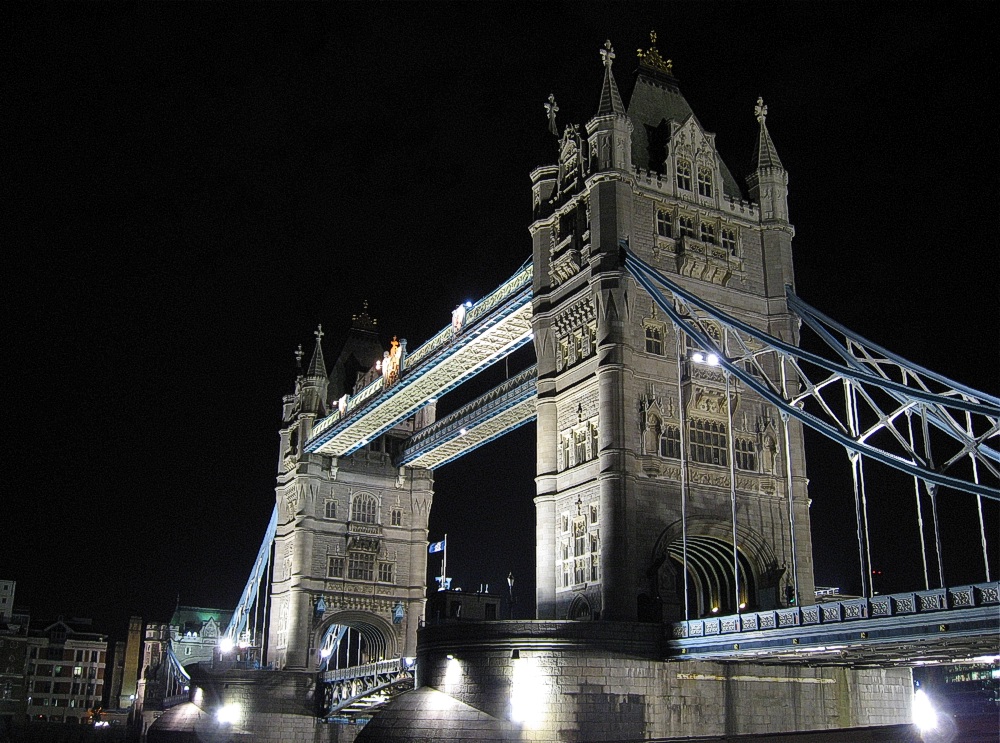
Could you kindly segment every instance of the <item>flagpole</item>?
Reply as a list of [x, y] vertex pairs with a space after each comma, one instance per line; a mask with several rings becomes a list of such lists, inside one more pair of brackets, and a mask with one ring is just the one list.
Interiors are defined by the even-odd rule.
[[444, 538], [443, 560], [442, 563], [442, 572], [441, 589], [444, 590], [447, 585], [446, 581], [447, 551], [447, 533], [445, 533]]

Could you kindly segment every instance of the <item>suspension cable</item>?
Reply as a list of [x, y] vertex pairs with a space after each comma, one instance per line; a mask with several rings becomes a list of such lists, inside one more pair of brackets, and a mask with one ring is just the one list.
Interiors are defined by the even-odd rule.
[[682, 381], [682, 344], [684, 340], [684, 331], [678, 323], [674, 322], [673, 326], [675, 331], [675, 354], [677, 365], [677, 389], [679, 413], [680, 472], [681, 478], [681, 509], [683, 573], [682, 577], [684, 588], [684, 618], [685, 622], [689, 621], [688, 558], [688, 552], [686, 518], [686, 503], [688, 486], [687, 479], [687, 457], [688, 437]]

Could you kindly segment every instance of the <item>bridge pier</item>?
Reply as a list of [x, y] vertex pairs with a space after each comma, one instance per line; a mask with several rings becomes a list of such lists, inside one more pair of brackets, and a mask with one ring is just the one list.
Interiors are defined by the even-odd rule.
[[218, 672], [204, 669], [198, 664], [193, 667], [190, 701], [170, 708], [149, 728], [146, 741], [153, 743], [352, 743], [360, 729], [359, 725], [326, 723], [318, 717], [317, 678], [315, 673], [295, 671], [247, 670], [230, 670]]
[[851, 668], [664, 660], [662, 625], [622, 622], [540, 621], [536, 620], [427, 627], [420, 634], [417, 689], [389, 702], [360, 733], [357, 741], [411, 741], [424, 739], [432, 729], [448, 740], [616, 741], [831, 730], [909, 724], [912, 693], [911, 671], [907, 668]]

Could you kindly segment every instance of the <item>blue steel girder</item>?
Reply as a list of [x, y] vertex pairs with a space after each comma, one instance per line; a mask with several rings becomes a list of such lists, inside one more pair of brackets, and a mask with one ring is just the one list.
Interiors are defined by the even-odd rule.
[[536, 416], [537, 390], [537, 368], [532, 366], [442, 419], [412, 435], [407, 441], [402, 453], [396, 462], [397, 466], [416, 466], [432, 469], [448, 463], [533, 420]]
[[416, 413], [419, 409], [513, 352], [531, 340], [531, 292], [532, 268], [529, 261], [506, 283], [471, 307], [460, 327], [448, 326], [429, 341], [404, 358], [398, 381], [386, 388], [379, 379], [350, 401], [344, 413], [336, 412], [318, 423], [305, 447], [306, 451], [345, 457]]
[[251, 610], [257, 600], [257, 596], [261, 582], [270, 564], [272, 547], [277, 525], [278, 509], [275, 505], [252, 569], [235, 610], [223, 636], [236, 644], [239, 639], [239, 635], [245, 630]]
[[[995, 450], [985, 442], [1000, 435], [1000, 399], [957, 384], [894, 356], [888, 357], [900, 370], [900, 382], [870, 370], [874, 362], [864, 363], [857, 359], [847, 363], [829, 360], [766, 333], [709, 304], [661, 274], [633, 254], [623, 242], [626, 269], [650, 295], [658, 307], [706, 352], [714, 354], [723, 370], [776, 406], [783, 416], [794, 418], [856, 454], [864, 456], [928, 482], [1000, 501], [1000, 471]], [[913, 444], [912, 415], [945, 434], [939, 438], [952, 447], [938, 466]], [[966, 456], [975, 462], [971, 477], [958, 477], [944, 471]], [[716, 340], [709, 331], [709, 319], [722, 326], [722, 337]], [[927, 387], [931, 378], [945, 390], [936, 392]], [[816, 413], [803, 409], [807, 401], [815, 403]], [[775, 361], [771, 370], [761, 361], [769, 356]], [[960, 426], [955, 414], [964, 415], [968, 425]], [[869, 420], [876, 419], [875, 425], [862, 424], [861, 413]], [[856, 335], [850, 334], [850, 342], [862, 346]], [[875, 433], [889, 433], [875, 444]], [[864, 349], [879, 350], [874, 344], [864, 343]], [[829, 344], [829, 332], [818, 335]], [[829, 400], [829, 393], [835, 393], [841, 400]], [[844, 356], [844, 347], [839, 345], [838, 355]], [[979, 482], [983, 475], [991, 484]], [[852, 402], [841, 409], [844, 399]]]

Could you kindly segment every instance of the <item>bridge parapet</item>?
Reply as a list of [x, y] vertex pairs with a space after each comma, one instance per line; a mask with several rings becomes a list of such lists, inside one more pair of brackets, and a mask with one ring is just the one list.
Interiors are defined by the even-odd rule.
[[678, 622], [671, 627], [670, 655], [694, 659], [740, 660], [752, 655], [754, 662], [860, 664], [887, 662], [910, 665], [929, 660], [959, 659], [1000, 652], [1000, 639], [997, 634], [997, 608], [1000, 604], [1000, 582], [849, 599], [805, 606]]

